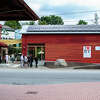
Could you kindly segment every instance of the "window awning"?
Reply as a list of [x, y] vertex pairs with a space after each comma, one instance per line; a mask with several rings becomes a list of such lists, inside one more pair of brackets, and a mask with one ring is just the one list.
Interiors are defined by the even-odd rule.
[[0, 40], [0, 43], [3, 43], [7, 45], [10, 45], [22, 43], [22, 40]]
[[9, 47], [7, 45], [1, 42], [0, 43], [0, 47]]
[[25, 0], [2, 0], [2, 2], [0, 2], [0, 21], [15, 20], [24, 20], [22, 21], [27, 20], [34, 20], [34, 21], [39, 19], [39, 18], [36, 14], [24, 1]]

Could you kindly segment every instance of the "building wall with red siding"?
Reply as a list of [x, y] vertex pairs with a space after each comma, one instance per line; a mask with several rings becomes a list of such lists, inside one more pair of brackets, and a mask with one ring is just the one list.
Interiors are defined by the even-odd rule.
[[[67, 61], [81, 62], [96, 63], [100, 63], [100, 53], [99, 49], [98, 51], [95, 50], [95, 46], [100, 46], [100, 35], [80, 35], [82, 34], [78, 35], [66, 35], [68, 34], [64, 35], [32, 35], [34, 34], [30, 35], [28, 34], [24, 35], [23, 33], [22, 38], [22, 49], [23, 47], [22, 51], [25, 56], [27, 53], [27, 47], [28, 43], [36, 43], [43, 44], [41, 43], [45, 44], [45, 60], [48, 61], [55, 61], [57, 59], [65, 59]], [[83, 58], [83, 46], [91, 46], [91, 58]]]

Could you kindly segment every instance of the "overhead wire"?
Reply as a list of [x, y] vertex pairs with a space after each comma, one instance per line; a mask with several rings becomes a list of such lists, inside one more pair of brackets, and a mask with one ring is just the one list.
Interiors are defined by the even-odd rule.
[[[91, 10], [89, 11], [76, 11], [68, 12], [60, 13], [52, 14], [54, 13], [48, 14], [49, 15], [54, 15], [65, 16], [66, 15], [67, 16], [77, 14], [88, 13], [90, 16], [91, 13], [95, 13], [94, 14], [98, 12], [100, 12], [100, 10]], [[77, 19], [73, 20], [64, 20], [64, 22], [77, 22], [79, 20]], [[95, 20], [93, 19], [87, 19], [85, 18], [87, 17], [83, 18], [84, 19], [82, 20], [89, 21], [93, 22]], [[47, 16], [47, 15], [43, 15], [43, 16]], [[40, 16], [42, 17], [42, 15]], [[99, 17], [98, 19], [100, 19]], [[81, 19], [81, 18], [80, 17], [80, 19]]]

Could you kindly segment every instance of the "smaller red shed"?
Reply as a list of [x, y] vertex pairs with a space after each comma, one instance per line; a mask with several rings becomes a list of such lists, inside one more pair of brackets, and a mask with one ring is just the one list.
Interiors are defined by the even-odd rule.
[[34, 25], [30, 26], [24, 26], [21, 32], [22, 32], [22, 51], [24, 55], [27, 55], [32, 54], [33, 56], [37, 56], [41, 59], [45, 59], [47, 61], [54, 61], [57, 59], [65, 59], [66, 61], [81, 62], [96, 63], [100, 63], [100, 25], [41, 25], [43, 26], [37, 25]]

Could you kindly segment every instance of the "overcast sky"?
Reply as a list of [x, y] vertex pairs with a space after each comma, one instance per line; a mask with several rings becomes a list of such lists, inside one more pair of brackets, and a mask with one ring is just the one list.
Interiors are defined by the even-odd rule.
[[36, 13], [39, 17], [43, 16], [56, 15], [61, 16], [64, 21], [64, 23], [69, 25], [70, 24], [75, 24], [73, 25], [77, 24], [80, 19], [85, 20], [90, 24], [94, 24], [94, 17], [95, 19], [94, 14], [97, 13], [99, 18], [98, 22], [99, 21], [100, 23], [100, 0], [24, 0], [30, 7], [32, 10], [36, 12]]
[[76, 24], [78, 20], [82, 19], [87, 21], [91, 24], [93, 24], [94, 20], [94, 14], [97, 13], [99, 18], [100, 14], [100, 0], [25, 0], [25, 1], [32, 9], [33, 10], [34, 10], [39, 17], [44, 16], [53, 15], [51, 14], [57, 15], [62, 17], [66, 25], [67, 24]]

